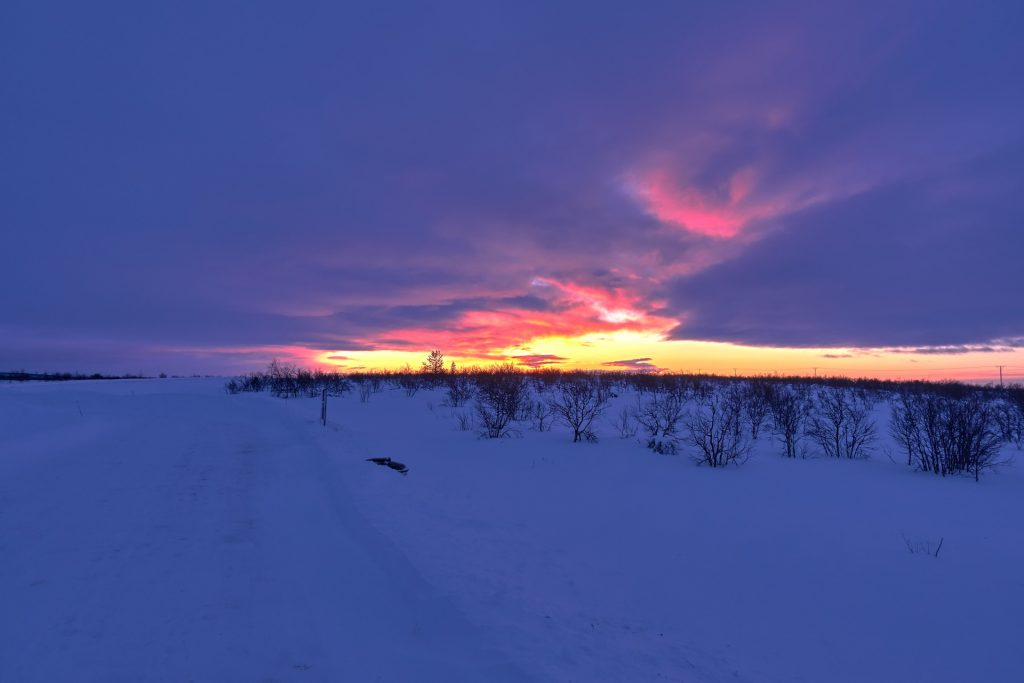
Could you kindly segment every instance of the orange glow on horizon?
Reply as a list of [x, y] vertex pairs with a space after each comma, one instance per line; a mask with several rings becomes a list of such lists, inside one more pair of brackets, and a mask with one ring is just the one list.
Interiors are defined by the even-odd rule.
[[726, 375], [778, 375], [871, 377], [891, 379], [998, 381], [998, 365], [1005, 365], [1004, 378], [1007, 382], [1024, 381], [1024, 362], [1012, 347], [927, 349], [757, 347], [723, 342], [669, 340], [667, 334], [679, 321], [648, 310], [655, 305], [624, 288], [604, 288], [535, 277], [532, 289], [550, 305], [548, 309], [509, 308], [498, 310], [469, 310], [461, 313], [443, 329], [425, 326], [396, 329], [359, 341], [356, 349], [327, 350], [304, 344], [240, 347], [160, 347], [152, 350], [222, 359], [225, 365], [239, 371], [262, 369], [272, 359], [305, 367], [331, 368], [342, 371], [418, 369], [429, 351], [437, 348], [460, 367], [484, 366], [511, 361], [523, 367], [556, 367], [574, 370], [613, 370], [627, 368]]
[[[517, 356], [549, 356], [566, 359], [561, 362], [551, 362], [549, 366], [572, 370], [617, 370], [623, 367], [611, 365], [614, 361], [649, 359], [648, 364], [661, 371], [750, 376], [758, 375], [871, 377], [894, 380], [927, 380], [998, 381], [998, 365], [1008, 366], [1003, 378], [1008, 382], [1024, 381], [1024, 363], [1014, 351], [986, 352], [975, 351], [953, 354], [922, 354], [902, 350], [860, 349], [757, 347], [717, 342], [664, 340], [660, 335], [638, 332], [589, 333], [578, 337], [546, 337], [534, 339], [529, 345], [499, 349], [480, 355], [445, 355], [460, 367], [487, 366], [498, 362], [515, 361]], [[326, 357], [342, 352], [320, 352], [314, 357], [317, 364], [342, 370], [418, 368], [430, 349], [444, 347], [426, 347], [418, 350], [383, 350], [346, 352], [347, 361], [329, 361]], [[519, 362], [525, 369], [529, 363]]]

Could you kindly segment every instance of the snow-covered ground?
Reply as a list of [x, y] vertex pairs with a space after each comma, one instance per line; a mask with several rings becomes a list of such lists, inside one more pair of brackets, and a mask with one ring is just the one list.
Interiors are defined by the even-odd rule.
[[[784, 460], [766, 436], [743, 467], [716, 470], [697, 466], [686, 455], [658, 456], [602, 424], [599, 443], [573, 444], [565, 428], [490, 441], [459, 430], [440, 393], [384, 391], [363, 404], [355, 394], [330, 400], [329, 425], [319, 426], [319, 401], [225, 394], [220, 380], [154, 380], [0, 385], [0, 682], [57, 681], [807, 681], [1020, 681], [1024, 671], [1024, 477], [1013, 465], [976, 482], [917, 473], [887, 459], [884, 421], [881, 448], [870, 461]], [[909, 553], [904, 539], [944, 543], [939, 558]], [[406, 476], [364, 460], [389, 456], [410, 466]]]

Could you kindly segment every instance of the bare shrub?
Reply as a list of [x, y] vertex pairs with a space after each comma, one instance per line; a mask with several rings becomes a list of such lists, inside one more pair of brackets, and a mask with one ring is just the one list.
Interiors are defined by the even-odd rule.
[[603, 393], [595, 381], [589, 378], [578, 378], [561, 382], [554, 390], [554, 395], [548, 402], [558, 419], [573, 430], [573, 443], [586, 439], [590, 441], [597, 440], [593, 427], [594, 422], [603, 412], [607, 404], [607, 394]]
[[620, 437], [624, 439], [636, 436], [638, 429], [638, 425], [635, 410], [631, 409], [627, 407], [623, 407], [616, 418], [615, 422], [615, 426], [619, 433]]
[[459, 431], [472, 431], [474, 427], [473, 413], [461, 410], [454, 413]]
[[807, 392], [803, 387], [796, 387], [788, 385], [775, 385], [768, 396], [772, 431], [775, 436], [783, 446], [784, 457], [794, 458], [801, 454], [801, 443], [805, 435], [806, 422], [810, 407]]
[[729, 464], [738, 464], [744, 461], [751, 447], [742, 421], [743, 398], [739, 388], [725, 388], [711, 393], [699, 402], [697, 408], [690, 412], [686, 422], [687, 441], [696, 449], [696, 458], [699, 463], [715, 467], [723, 467]]
[[927, 540], [912, 540], [901, 532], [902, 537], [908, 550], [912, 554], [923, 554], [938, 558], [944, 542], [944, 538], [940, 538], [937, 543]]
[[1003, 397], [995, 404], [997, 422], [1004, 441], [1014, 444], [1018, 449], [1024, 449], [1024, 387], [1018, 386], [1007, 387]]
[[599, 401], [603, 404], [607, 404], [611, 398], [616, 397], [614, 380], [604, 373], [599, 373], [591, 376], [591, 380], [594, 384], [596, 393]]
[[677, 391], [654, 391], [650, 399], [639, 404], [636, 414], [636, 420], [648, 438], [647, 447], [659, 453], [666, 454], [676, 454], [677, 448], [679, 423], [683, 416], [685, 403], [681, 393]]
[[372, 386], [368, 378], [364, 377], [358, 377], [353, 379], [357, 387], [359, 398], [361, 403], [368, 403], [371, 395], [373, 393]]
[[768, 418], [771, 412], [771, 400], [772, 386], [768, 381], [761, 379], [750, 380], [742, 392], [743, 408], [743, 418], [749, 427], [752, 440], [757, 440], [762, 426]]
[[505, 364], [492, 371], [478, 375], [476, 391], [476, 405], [481, 435], [490, 438], [501, 438], [512, 435], [511, 423], [521, 412], [525, 403], [529, 401], [528, 389], [524, 375], [510, 364]]
[[833, 386], [819, 389], [815, 392], [815, 401], [813, 409], [808, 420], [808, 435], [822, 450], [828, 457], [852, 459], [868, 458], [876, 438], [876, 427], [870, 415], [873, 407], [871, 400], [863, 391]]
[[544, 395], [560, 381], [562, 377], [562, 371], [555, 367], [542, 367], [534, 369], [529, 373], [530, 377], [531, 383], [536, 394], [540, 396]]
[[525, 390], [524, 398], [519, 404], [513, 417], [513, 420], [519, 422], [531, 422], [534, 415], [535, 402], [532, 398], [528, 385]]
[[532, 403], [531, 427], [539, 432], [545, 432], [550, 430], [556, 414], [554, 409], [547, 400], [538, 400]]
[[230, 394], [235, 394], [245, 392], [262, 392], [268, 388], [265, 375], [261, 373], [251, 373], [230, 379], [226, 384], [225, 389]]
[[997, 460], [1003, 441], [1003, 436], [999, 429], [995, 403], [979, 391], [960, 398], [953, 398], [932, 394], [906, 395], [894, 407], [890, 429], [894, 437], [907, 455], [908, 461], [922, 471], [934, 473], [941, 476], [964, 473], [972, 474], [977, 481], [981, 472], [992, 468], [999, 464]]
[[473, 395], [473, 383], [471, 377], [464, 373], [456, 373], [454, 371], [447, 375], [446, 380], [447, 385], [446, 396], [447, 403], [452, 407], [459, 407], [465, 404]]
[[421, 379], [412, 373], [407, 365], [407, 369], [398, 375], [397, 381], [399, 386], [407, 397], [413, 397], [419, 390], [421, 386]]
[[891, 400], [891, 407], [889, 429], [891, 436], [906, 454], [908, 467], [912, 465], [916, 459], [920, 457], [919, 449], [921, 441], [919, 432], [920, 416], [920, 408], [917, 403], [920, 396], [905, 389], [896, 394]]

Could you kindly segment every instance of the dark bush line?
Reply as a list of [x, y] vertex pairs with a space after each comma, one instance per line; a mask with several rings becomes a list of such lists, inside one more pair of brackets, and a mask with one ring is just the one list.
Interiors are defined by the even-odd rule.
[[1018, 405], [1024, 405], [1024, 386], [1012, 385], [1004, 389], [994, 385], [972, 385], [953, 381], [933, 382], [918, 380], [886, 380], [870, 378], [818, 377], [787, 375], [724, 376], [700, 373], [658, 373], [605, 370], [594, 371], [564, 370], [554, 368], [522, 369], [509, 363], [481, 368], [445, 369], [437, 362], [418, 371], [410, 369], [344, 373], [302, 369], [273, 361], [266, 371], [249, 373], [232, 379], [228, 384], [229, 393], [271, 391], [283, 384], [287, 389], [298, 387], [300, 396], [308, 386], [319, 386], [344, 379], [354, 384], [374, 383], [415, 393], [415, 389], [445, 387], [456, 381], [475, 381], [483, 378], [514, 373], [521, 375], [538, 391], [553, 387], [567, 381], [590, 379], [611, 388], [632, 388], [641, 393], [686, 392], [699, 395], [718, 385], [738, 384], [762, 391], [767, 385], [812, 388], [826, 387], [861, 390], [881, 399], [897, 393], [929, 394], [960, 398], [980, 392], [992, 396], [1013, 396]]
[[106, 375], [99, 373], [88, 374], [78, 373], [32, 373], [21, 371], [13, 371], [9, 372], [0, 372], [0, 381], [18, 382], [23, 381], [63, 381], [96, 380], [135, 379], [148, 379], [144, 376], [132, 374], [118, 375]]
[[304, 396], [311, 397], [320, 395], [325, 389], [330, 396], [341, 396], [352, 388], [353, 379], [339, 373], [324, 372], [319, 370], [308, 370], [289, 365], [278, 363], [275, 359], [265, 372], [255, 372], [230, 379], [224, 387], [228, 394], [235, 394], [247, 392], [268, 392], [275, 396], [284, 398]]

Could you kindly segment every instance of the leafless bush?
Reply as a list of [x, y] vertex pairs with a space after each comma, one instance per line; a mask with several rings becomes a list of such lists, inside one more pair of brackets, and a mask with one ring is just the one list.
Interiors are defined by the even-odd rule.
[[359, 399], [361, 403], [368, 403], [371, 395], [373, 393], [372, 386], [368, 378], [364, 377], [353, 378], [358, 390]]
[[459, 431], [472, 431], [474, 428], [473, 414], [463, 410], [459, 410], [454, 413]]
[[940, 538], [937, 544], [927, 540], [912, 540], [901, 532], [902, 537], [908, 550], [912, 554], [925, 554], [937, 558], [942, 548], [944, 542], [944, 538]]
[[684, 413], [684, 400], [680, 391], [659, 391], [653, 393], [651, 398], [639, 404], [636, 414], [636, 419], [640, 426], [648, 437], [647, 446], [656, 452], [666, 454], [675, 454], [677, 450], [678, 430], [680, 421]]
[[982, 471], [995, 467], [1003, 441], [997, 419], [995, 403], [979, 391], [961, 398], [953, 398], [931, 394], [905, 395], [894, 405], [889, 430], [907, 455], [908, 461], [920, 470], [941, 475], [964, 473], [972, 474], [977, 481]]
[[779, 384], [774, 386], [769, 396], [770, 413], [772, 430], [775, 436], [783, 446], [785, 457], [794, 458], [801, 454], [801, 443], [805, 435], [806, 420], [810, 409], [808, 394], [804, 387]]
[[482, 373], [477, 377], [476, 400], [477, 415], [480, 422], [481, 435], [490, 438], [503, 438], [512, 434], [511, 424], [529, 400], [528, 389], [524, 375], [510, 364], [506, 364], [490, 372]]
[[699, 403], [705, 401], [717, 390], [716, 383], [702, 377], [690, 376], [682, 376], [677, 378], [677, 391], [681, 392], [684, 399], [689, 398]]
[[268, 388], [264, 373], [251, 373], [230, 379], [226, 384], [225, 388], [228, 394], [235, 394], [245, 392], [262, 392]]
[[771, 394], [771, 420], [772, 432], [782, 445], [782, 454], [787, 458], [796, 458], [804, 454], [802, 443], [807, 433], [807, 420], [811, 410], [810, 395], [805, 387], [783, 384], [775, 386]]
[[892, 396], [889, 429], [890, 433], [894, 440], [901, 446], [907, 457], [907, 465], [911, 466], [920, 455], [919, 450], [921, 439], [919, 434], [921, 413], [918, 401], [922, 396], [903, 390]]
[[539, 399], [533, 402], [531, 421], [532, 428], [539, 432], [550, 431], [555, 415], [555, 411], [548, 401]]
[[749, 452], [750, 444], [742, 420], [743, 399], [740, 389], [734, 387], [721, 389], [706, 396], [689, 415], [686, 421], [687, 441], [696, 448], [698, 462], [713, 467], [722, 467], [743, 462]]
[[446, 397], [448, 404], [452, 407], [459, 407], [465, 404], [473, 396], [473, 383], [471, 377], [464, 373], [458, 373], [454, 371], [446, 376], [447, 389], [446, 392]]
[[596, 393], [599, 401], [603, 404], [607, 404], [611, 398], [616, 397], [615, 388], [615, 383], [613, 379], [605, 374], [598, 373], [591, 376], [591, 380], [594, 384]]
[[535, 403], [527, 386], [525, 389], [524, 398], [519, 404], [513, 417], [513, 420], [519, 422], [531, 422], [534, 414]]
[[756, 379], [750, 381], [744, 388], [742, 392], [743, 406], [743, 417], [749, 427], [752, 439], [757, 440], [762, 426], [771, 413], [771, 401], [772, 386], [768, 381], [761, 379]]
[[595, 381], [583, 378], [562, 381], [554, 390], [554, 395], [548, 402], [558, 419], [573, 430], [573, 442], [576, 443], [585, 439], [589, 441], [597, 440], [592, 424], [603, 412], [607, 404], [607, 395], [603, 393]]
[[1018, 449], [1024, 449], [1024, 387], [1012, 386], [1007, 389], [1003, 397], [994, 403], [998, 425], [1004, 441], [1014, 444]]
[[563, 372], [555, 367], [542, 367], [532, 370], [529, 374], [530, 379], [534, 392], [539, 396], [543, 396], [561, 380]]
[[638, 428], [636, 415], [636, 411], [627, 407], [623, 407], [620, 411], [615, 421], [615, 426], [619, 433], [621, 438], [632, 438], [637, 434]]
[[413, 397], [419, 390], [421, 386], [421, 378], [411, 373], [411, 369], [398, 375], [397, 380], [399, 386], [408, 397]]
[[819, 388], [815, 393], [815, 403], [809, 417], [807, 431], [809, 436], [822, 450], [829, 457], [855, 459], [868, 457], [876, 439], [876, 428], [871, 416], [873, 406], [871, 400], [863, 391], [838, 387]]

